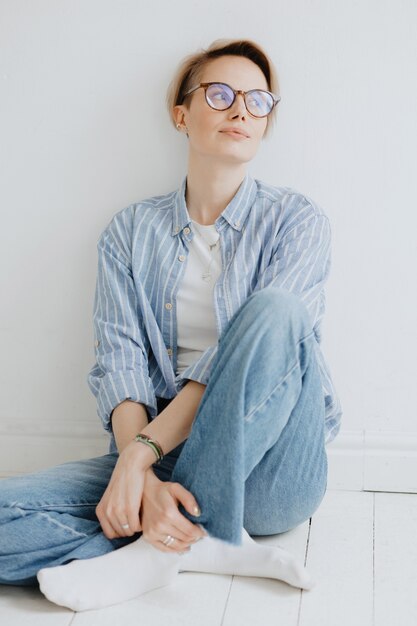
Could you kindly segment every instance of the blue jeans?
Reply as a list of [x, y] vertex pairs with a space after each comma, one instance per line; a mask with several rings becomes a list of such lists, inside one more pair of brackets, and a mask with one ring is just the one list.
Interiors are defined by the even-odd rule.
[[[242, 526], [252, 535], [268, 535], [288, 531], [310, 518], [322, 501], [327, 487], [327, 459], [324, 429], [324, 398], [314, 345], [315, 337], [306, 307], [296, 295], [280, 289], [268, 287], [251, 295], [230, 319], [220, 338], [209, 381], [199, 406], [189, 438], [165, 456], [162, 463], [152, 467], [160, 480], [178, 482], [193, 493], [201, 509], [201, 517], [192, 516], [180, 504], [179, 511], [193, 522], [201, 524], [210, 535], [234, 544], [240, 544]], [[104, 554], [135, 541], [141, 534], [109, 540], [103, 533], [94, 511], [108, 484], [118, 456], [117, 452], [94, 458], [67, 463], [29, 474], [0, 480], [0, 584], [37, 586], [36, 572], [43, 567], [51, 567]], [[158, 414], [171, 400], [158, 398]]]

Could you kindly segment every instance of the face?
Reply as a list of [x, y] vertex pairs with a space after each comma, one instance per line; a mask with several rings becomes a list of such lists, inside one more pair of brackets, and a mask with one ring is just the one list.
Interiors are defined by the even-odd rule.
[[[230, 108], [222, 111], [215, 110], [208, 105], [205, 99], [204, 88], [199, 88], [188, 97], [188, 108], [184, 105], [177, 105], [174, 109], [176, 123], [180, 123], [182, 131], [188, 133], [190, 150], [198, 152], [201, 156], [212, 157], [238, 162], [246, 162], [251, 160], [255, 155], [267, 125], [267, 117], [259, 118], [254, 117], [247, 111], [242, 94], [238, 94]], [[260, 89], [269, 90], [265, 76], [259, 67], [249, 59], [245, 57], [226, 55], [211, 61], [205, 66], [199, 82], [222, 82], [228, 84], [235, 90], [240, 89], [246, 91], [253, 89]], [[228, 127], [239, 127], [248, 137], [237, 136], [224, 131]]]

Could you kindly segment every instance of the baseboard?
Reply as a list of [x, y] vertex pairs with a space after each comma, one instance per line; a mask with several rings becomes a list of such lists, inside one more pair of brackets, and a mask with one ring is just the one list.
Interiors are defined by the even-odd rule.
[[[417, 432], [376, 431], [360, 430], [345, 431], [341, 430], [334, 441], [326, 446], [329, 464], [328, 489], [362, 491], [379, 491], [417, 493]], [[33, 422], [25, 421], [0, 424], [0, 478], [33, 472], [63, 463], [102, 455], [108, 453], [109, 437], [96, 422], [75, 421], [70, 424], [49, 421], [45, 420], [35, 426]]]
[[417, 493], [417, 432], [403, 432], [383, 430], [377, 431], [367, 430], [345, 431], [341, 430], [336, 439], [327, 446], [329, 466], [328, 488], [361, 491], [373, 491]]

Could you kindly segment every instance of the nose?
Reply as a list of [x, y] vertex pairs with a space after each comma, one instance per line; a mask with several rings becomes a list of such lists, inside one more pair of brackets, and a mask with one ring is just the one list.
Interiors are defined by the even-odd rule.
[[237, 93], [236, 97], [230, 110], [235, 115], [236, 113], [244, 115], [246, 114], [246, 107], [244, 99], [244, 95], [241, 93]]

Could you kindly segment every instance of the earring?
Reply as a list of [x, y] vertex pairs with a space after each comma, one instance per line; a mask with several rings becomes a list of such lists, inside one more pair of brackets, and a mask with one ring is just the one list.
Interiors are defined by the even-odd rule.
[[[180, 122], [179, 124], [178, 122], [176, 125], [177, 130], [180, 130], [181, 126]], [[185, 125], [185, 131], [188, 132], [188, 129]]]

